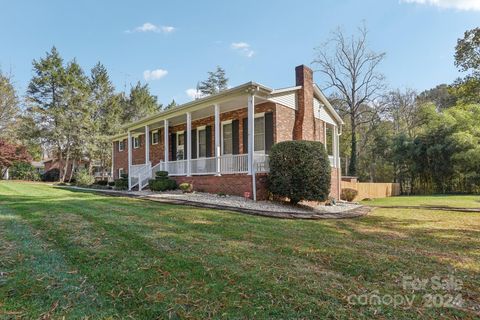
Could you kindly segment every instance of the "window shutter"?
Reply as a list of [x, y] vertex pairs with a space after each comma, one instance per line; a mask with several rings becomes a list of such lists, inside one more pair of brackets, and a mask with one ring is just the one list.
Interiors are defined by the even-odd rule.
[[243, 153], [248, 153], [248, 118], [244, 118], [242, 122], [243, 124]]
[[176, 161], [176, 133], [172, 133], [170, 137], [171, 155], [171, 160], [169, 161]]
[[192, 129], [191, 132], [191, 141], [192, 145], [191, 156], [192, 159], [196, 159], [197, 157], [197, 129]]
[[205, 130], [206, 136], [206, 157], [212, 157], [212, 127], [210, 126], [206, 126]]
[[273, 112], [265, 113], [265, 152], [268, 154], [273, 144], [273, 114]]
[[189, 144], [187, 137], [187, 132], [185, 129], [184, 134], [184, 145], [183, 160], [187, 159], [187, 154], [188, 142]]
[[239, 120], [233, 120], [232, 123], [232, 149], [233, 154], [238, 154], [240, 153], [239, 146]]

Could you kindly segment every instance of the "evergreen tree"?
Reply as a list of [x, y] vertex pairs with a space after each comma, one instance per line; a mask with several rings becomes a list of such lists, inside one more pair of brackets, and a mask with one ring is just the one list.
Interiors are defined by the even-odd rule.
[[131, 87], [130, 93], [128, 99], [124, 99], [124, 114], [123, 119], [124, 123], [132, 122], [154, 114], [160, 111], [163, 106], [157, 102], [157, 97], [151, 94], [149, 89], [148, 84], [142, 85], [139, 81], [135, 86]]
[[205, 81], [201, 81], [197, 86], [197, 91], [201, 92], [204, 95], [209, 95], [218, 93], [228, 88], [228, 78], [226, 78], [226, 74], [224, 69], [219, 66], [217, 66], [215, 71], [211, 72], [208, 72], [208, 77]]
[[167, 110], [177, 107], [178, 105], [174, 99], [172, 99], [172, 100], [168, 105], [164, 107], [164, 110]]

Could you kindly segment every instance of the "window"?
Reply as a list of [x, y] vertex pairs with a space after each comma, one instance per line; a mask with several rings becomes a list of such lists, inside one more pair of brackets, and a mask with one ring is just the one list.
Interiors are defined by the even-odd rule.
[[153, 145], [158, 144], [159, 140], [159, 131], [154, 131], [153, 133], [152, 131], [151, 138], [151, 144]]
[[124, 173], [125, 173], [123, 168], [119, 168], [118, 171], [118, 177], [121, 178]]
[[266, 117], [262, 116], [261, 117], [257, 117], [255, 118], [254, 129], [254, 151], [257, 152], [265, 151], [265, 118]]
[[140, 147], [140, 139], [137, 135], [137, 137], [133, 137], [133, 148], [135, 149]]
[[231, 123], [227, 123], [222, 126], [222, 141], [223, 139], [222, 146], [223, 154], [233, 154], [233, 140], [232, 127], [232, 123], [230, 122]]
[[185, 158], [184, 148], [185, 142], [185, 136], [183, 131], [177, 133], [177, 160], [184, 160]]
[[197, 131], [197, 136], [198, 146], [197, 148], [198, 158], [206, 157], [207, 144], [206, 140], [206, 130], [204, 129], [200, 129], [198, 130]]
[[120, 141], [119, 140], [118, 147], [118, 151], [120, 152], [124, 151], [124, 146], [125, 148], [124, 141], [124, 140]]
[[328, 154], [329, 155], [333, 155], [333, 127], [327, 124], [325, 124], [325, 147]]

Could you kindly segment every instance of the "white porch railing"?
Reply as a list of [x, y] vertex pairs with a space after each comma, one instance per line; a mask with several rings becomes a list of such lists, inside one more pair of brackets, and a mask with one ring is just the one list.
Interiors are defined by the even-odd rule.
[[333, 155], [329, 155], [328, 157], [330, 162], [331, 167], [335, 167], [335, 157]]
[[215, 174], [216, 172], [216, 157], [209, 157], [211, 158], [206, 158], [192, 159], [191, 162], [191, 171], [192, 175], [211, 174]]
[[[191, 169], [190, 171], [192, 175], [212, 175], [217, 173], [217, 169], [216, 164], [218, 159], [220, 164], [220, 174], [229, 174], [248, 173], [248, 154], [241, 154], [239, 155], [223, 155], [219, 157], [211, 157], [207, 158], [191, 159], [190, 163]], [[170, 176], [178, 176], [187, 175], [188, 164], [188, 160], [179, 160], [177, 161], [169, 161], [168, 164], [162, 161], [156, 165], [150, 168], [150, 176], [154, 178], [156, 171], [168, 171]], [[255, 154], [254, 157], [255, 172], [262, 173], [269, 172], [269, 160], [268, 155], [262, 154]], [[137, 176], [134, 173], [132, 177]], [[134, 170], [138, 170], [136, 167]]]
[[269, 156], [266, 154], [255, 154], [254, 157], [255, 172], [260, 173], [264, 173], [269, 172]]
[[168, 169], [169, 175], [176, 176], [186, 175], [187, 173], [187, 169], [188, 161], [186, 160], [179, 160], [177, 161], [169, 161], [168, 164]]
[[248, 154], [240, 154], [238, 155], [224, 155], [220, 156], [220, 172], [223, 174], [240, 173], [244, 173], [248, 172]]
[[147, 186], [148, 184], [148, 180], [151, 179], [152, 175], [152, 171], [151, 162], [146, 164], [134, 165], [130, 166], [129, 178], [131, 179], [131, 188], [132, 188], [138, 185], [138, 189], [141, 190]]

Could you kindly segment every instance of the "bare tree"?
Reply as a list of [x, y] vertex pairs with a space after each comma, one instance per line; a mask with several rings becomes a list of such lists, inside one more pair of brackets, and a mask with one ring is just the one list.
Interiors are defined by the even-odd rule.
[[15, 117], [19, 114], [19, 104], [17, 96], [14, 88], [11, 81], [11, 78], [1, 73], [0, 70], [0, 135], [9, 135], [9, 130], [13, 125]]
[[405, 133], [409, 138], [414, 138], [417, 128], [424, 124], [425, 120], [420, 111], [420, 104], [418, 101], [418, 96], [415, 90], [406, 88], [404, 91], [396, 90], [388, 92], [382, 99], [385, 106], [385, 115], [392, 121], [395, 134]]
[[367, 30], [364, 24], [359, 30], [359, 34], [346, 39], [342, 30], [338, 29], [332, 33], [332, 38], [316, 49], [316, 58], [312, 63], [318, 67], [316, 71], [321, 72], [325, 77], [328, 84], [325, 89], [332, 89], [336, 98], [336, 105], [342, 115], [350, 117], [351, 131], [351, 149], [349, 171], [350, 175], [355, 175], [357, 171], [357, 129], [359, 125], [367, 123], [376, 116], [380, 104], [374, 103], [385, 88], [384, 76], [376, 70], [385, 57], [385, 53], [377, 53], [368, 49], [367, 40]]

